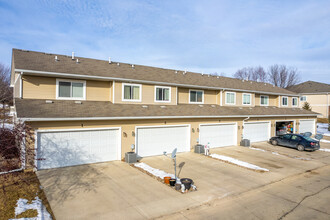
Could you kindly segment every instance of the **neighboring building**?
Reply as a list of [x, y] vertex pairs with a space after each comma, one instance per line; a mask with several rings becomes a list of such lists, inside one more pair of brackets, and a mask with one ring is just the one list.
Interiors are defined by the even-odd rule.
[[306, 82], [287, 88], [289, 90], [298, 93], [300, 96], [300, 107], [302, 107], [306, 101], [307, 102], [308, 102], [312, 108], [312, 111], [320, 113], [319, 117], [326, 118], [328, 118], [330, 114], [330, 84], [316, 82], [314, 81], [306, 81]]
[[[179, 152], [191, 151], [196, 143], [209, 144], [211, 148], [236, 145], [244, 138], [249, 139], [253, 142], [266, 141], [280, 131], [303, 133], [307, 131], [315, 133], [317, 113], [301, 109], [298, 102], [299, 94], [265, 83], [166, 69], [78, 57], [60, 55], [13, 49], [11, 82], [14, 89], [14, 110], [16, 118], [26, 122], [35, 130], [35, 137], [36, 158], [45, 160], [36, 160], [37, 169], [43, 169], [115, 160], [120, 160], [134, 146], [138, 155], [142, 157], [160, 155], [165, 151], [170, 152], [176, 147]], [[35, 158], [28, 158], [31, 163]]]

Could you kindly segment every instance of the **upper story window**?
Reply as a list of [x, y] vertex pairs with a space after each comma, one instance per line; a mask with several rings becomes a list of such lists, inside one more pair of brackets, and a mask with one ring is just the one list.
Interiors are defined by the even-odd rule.
[[251, 94], [243, 93], [243, 95], [242, 100], [243, 98], [242, 103], [244, 105], [251, 105]]
[[80, 100], [85, 100], [86, 98], [86, 81], [71, 80], [61, 79], [57, 79], [56, 82], [56, 95], [57, 99], [61, 99]]
[[288, 106], [288, 97], [284, 96], [283, 98], [282, 96], [282, 106]]
[[124, 82], [122, 87], [123, 89], [123, 101], [135, 101], [140, 102], [141, 100], [141, 90], [142, 86], [139, 84], [126, 84]]
[[298, 98], [297, 97], [293, 97], [292, 100], [292, 106], [298, 106]]
[[169, 87], [164, 87], [156, 86], [155, 89], [155, 101], [158, 102], [170, 102], [171, 100], [171, 88]]
[[204, 91], [202, 90], [189, 90], [189, 102], [192, 103], [203, 103], [204, 101]]
[[261, 95], [260, 98], [260, 105], [263, 106], [268, 106], [269, 104], [269, 96]]
[[300, 99], [300, 101], [304, 102], [307, 101], [307, 97], [305, 96], [301, 96]]
[[231, 105], [235, 105], [236, 103], [236, 93], [234, 92], [226, 92], [225, 103]]

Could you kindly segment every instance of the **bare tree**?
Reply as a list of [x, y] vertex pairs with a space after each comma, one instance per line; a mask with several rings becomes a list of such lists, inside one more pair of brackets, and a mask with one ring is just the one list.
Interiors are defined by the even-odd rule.
[[12, 89], [10, 86], [10, 68], [1, 63], [0, 64], [0, 103], [4, 105], [5, 104], [12, 104], [13, 95], [12, 90]]
[[265, 71], [263, 67], [259, 66], [257, 67], [246, 67], [238, 70], [234, 75], [235, 78], [238, 78], [244, 80], [250, 80], [254, 81], [267, 82], [267, 74]]
[[288, 67], [284, 65], [280, 65], [277, 64], [270, 66], [268, 72], [268, 79], [270, 83], [276, 86], [283, 88], [285, 88], [298, 84], [300, 81], [301, 80], [297, 69], [292, 67]]

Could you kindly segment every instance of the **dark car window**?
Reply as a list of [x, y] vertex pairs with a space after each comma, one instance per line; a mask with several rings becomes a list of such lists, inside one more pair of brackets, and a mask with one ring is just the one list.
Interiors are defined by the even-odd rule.
[[307, 141], [313, 142], [318, 141], [309, 137], [304, 137], [304, 139], [309, 140]]
[[291, 139], [296, 141], [300, 141], [302, 139], [298, 136], [294, 135], [293, 134]]
[[289, 134], [285, 134], [287, 135], [283, 135], [283, 139], [285, 139], [289, 140], [291, 137], [291, 135]]

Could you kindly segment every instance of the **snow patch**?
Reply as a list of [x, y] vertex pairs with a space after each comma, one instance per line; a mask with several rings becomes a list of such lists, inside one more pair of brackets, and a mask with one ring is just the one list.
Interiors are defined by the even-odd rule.
[[328, 140], [321, 139], [320, 142], [326, 143], [330, 143], [330, 141]]
[[320, 148], [319, 151], [328, 152], [330, 152], [330, 149]]
[[325, 136], [330, 136], [330, 131], [328, 129], [329, 124], [325, 123], [317, 123], [317, 133], [322, 134]]
[[52, 218], [51, 216], [46, 209], [41, 200], [37, 197], [35, 197], [35, 201], [34, 199], [31, 204], [28, 204], [28, 200], [24, 199], [18, 199], [17, 204], [17, 205], [15, 208], [15, 216], [16, 216], [28, 210], [32, 209], [37, 210], [38, 214], [37, 217], [29, 218], [21, 218], [17, 219], [15, 218], [10, 220], [51, 220]]
[[173, 174], [168, 173], [162, 170], [161, 170], [151, 167], [148, 165], [142, 162], [143, 163], [135, 163], [134, 166], [140, 168], [153, 175], [162, 179], [163, 179], [168, 176], [172, 178], [175, 178], [175, 175]]
[[249, 147], [249, 149], [260, 151], [265, 152], [267, 151], [259, 148]]
[[234, 158], [222, 155], [215, 154], [211, 154], [210, 157], [214, 158], [231, 163], [243, 167], [255, 170], [267, 172], [269, 171], [268, 169], [260, 167], [256, 165], [252, 164], [242, 161], [238, 160]]
[[272, 154], [280, 156], [282, 155], [277, 152], [272, 152]]

